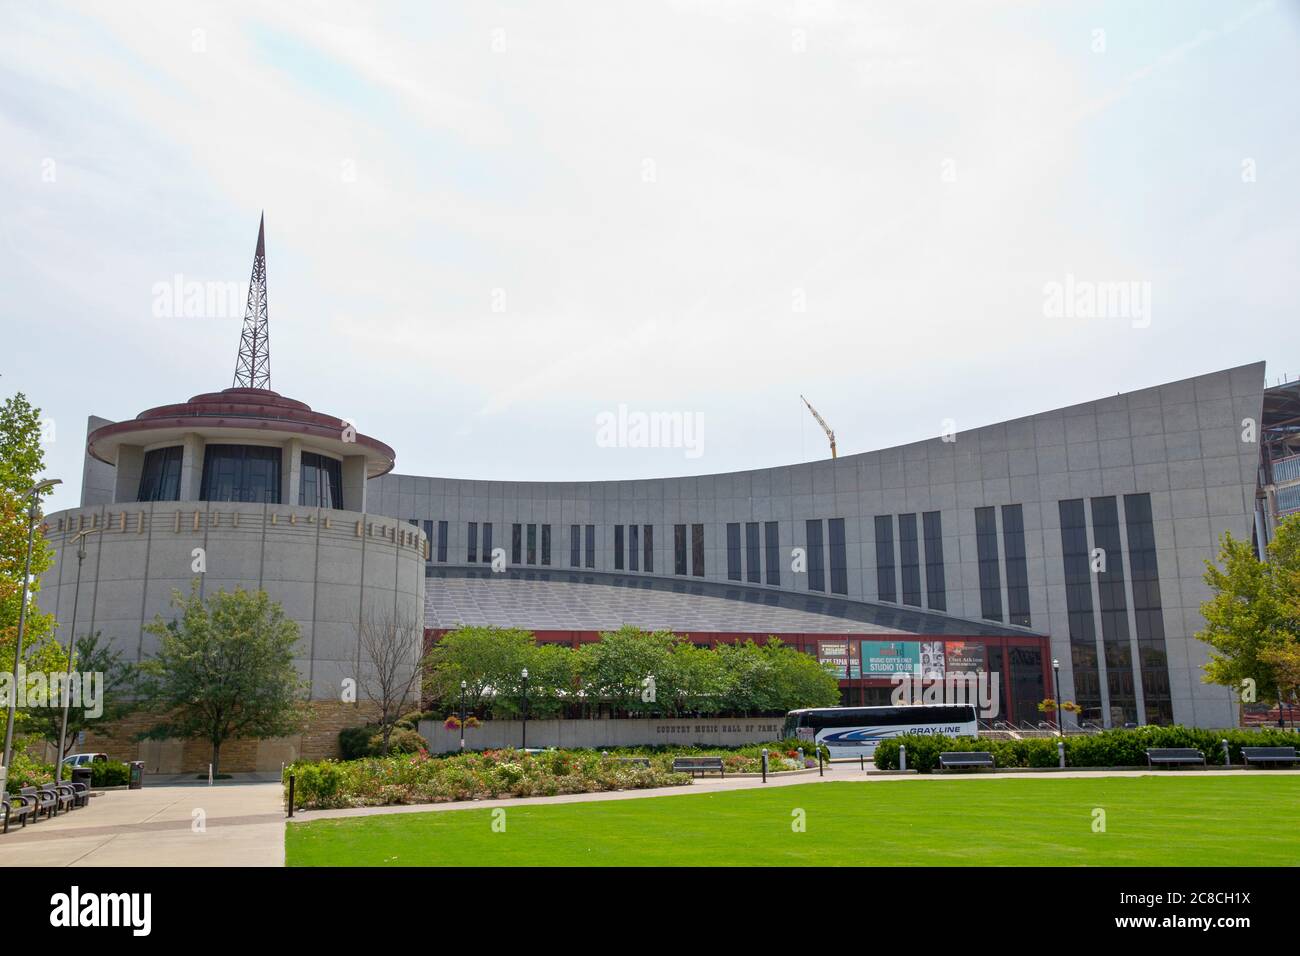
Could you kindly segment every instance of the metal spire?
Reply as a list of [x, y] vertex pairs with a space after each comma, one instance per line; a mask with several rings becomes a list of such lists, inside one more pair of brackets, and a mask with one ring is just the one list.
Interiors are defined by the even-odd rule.
[[263, 213], [259, 223], [259, 230], [254, 260], [250, 278], [248, 298], [234, 380], [234, 387], [270, 389], [269, 329], [267, 303]]

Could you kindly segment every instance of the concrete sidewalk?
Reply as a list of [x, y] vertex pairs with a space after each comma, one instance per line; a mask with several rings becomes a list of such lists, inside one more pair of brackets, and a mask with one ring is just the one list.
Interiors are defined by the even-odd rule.
[[139, 790], [113, 790], [94, 795], [87, 806], [14, 829], [0, 837], [0, 866], [284, 866], [284, 821], [283, 792], [279, 783], [238, 783], [227, 781], [210, 787], [205, 784], [146, 786]]

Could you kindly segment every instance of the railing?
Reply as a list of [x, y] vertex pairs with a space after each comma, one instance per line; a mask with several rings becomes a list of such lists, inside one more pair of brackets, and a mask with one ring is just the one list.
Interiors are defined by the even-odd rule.
[[1274, 483], [1279, 483], [1300, 480], [1300, 455], [1274, 460], [1271, 464]]

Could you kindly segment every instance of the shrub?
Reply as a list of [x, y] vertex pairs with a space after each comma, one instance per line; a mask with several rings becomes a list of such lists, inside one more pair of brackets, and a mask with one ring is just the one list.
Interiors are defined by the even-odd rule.
[[128, 763], [120, 761], [106, 760], [97, 760], [90, 763], [92, 786], [97, 787], [123, 786], [129, 784], [130, 774], [130, 768]]
[[376, 730], [370, 726], [346, 728], [340, 731], [338, 736], [339, 748], [342, 759], [347, 760], [352, 760], [367, 756], [369, 752], [370, 740]]
[[54, 782], [54, 768], [52, 764], [45, 764], [34, 759], [19, 747], [12, 752], [6, 787], [9, 794], [17, 794], [22, 787], [37, 787]]
[[[1294, 731], [1230, 729], [1224, 730], [1192, 728], [1175, 725], [1106, 730], [1094, 734], [1066, 736], [1065, 741], [1067, 767], [1147, 767], [1146, 748], [1186, 747], [1198, 749], [1205, 753], [1207, 764], [1222, 765], [1224, 758], [1222, 740], [1227, 739], [1233, 765], [1242, 765], [1242, 746], [1298, 746], [1300, 739]], [[916, 735], [883, 740], [877, 747], [874, 760], [878, 769], [898, 769], [900, 745], [907, 745], [907, 769], [925, 773], [937, 767], [940, 752], [983, 750], [993, 754], [998, 767], [1017, 768], [1058, 767], [1057, 737], [1005, 740]]]

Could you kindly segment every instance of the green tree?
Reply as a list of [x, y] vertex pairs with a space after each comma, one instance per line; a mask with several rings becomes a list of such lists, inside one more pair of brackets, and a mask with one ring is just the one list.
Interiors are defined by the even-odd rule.
[[70, 751], [79, 733], [94, 727], [112, 728], [113, 724], [139, 707], [133, 690], [136, 676], [134, 666], [121, 660], [121, 651], [114, 650], [98, 631], [76, 639], [72, 669], [81, 674], [102, 674], [101, 702], [102, 708], [98, 716], [88, 716], [85, 707], [69, 707], [66, 737], [60, 746], [59, 736], [62, 723], [62, 707], [34, 708], [28, 712], [29, 729], [60, 749], [60, 758]]
[[1206, 561], [1205, 581], [1214, 593], [1200, 608], [1207, 625], [1196, 636], [1213, 647], [1202, 681], [1230, 687], [1239, 694], [1243, 688], [1252, 687], [1259, 702], [1280, 703], [1294, 692], [1294, 686], [1287, 686], [1286, 665], [1290, 652], [1300, 640], [1300, 514], [1280, 521], [1264, 562], [1258, 559], [1249, 540], [1239, 540], [1226, 533], [1220, 543], [1219, 565]]
[[466, 683], [465, 697], [467, 709], [473, 711], [485, 709], [498, 694], [507, 694], [517, 686], [522, 669], [528, 666], [531, 652], [535, 645], [533, 633], [525, 630], [484, 626], [463, 626], [447, 633], [435, 644], [425, 659], [426, 666], [425, 689], [428, 696], [446, 706], [458, 707], [461, 681]]
[[157, 654], [141, 663], [142, 695], [161, 719], [140, 736], [153, 739], [205, 739], [211, 744], [213, 772], [219, 771], [221, 745], [233, 738], [269, 739], [300, 732], [305, 724], [306, 683], [301, 680], [292, 661], [299, 635], [297, 623], [285, 617], [280, 604], [271, 601], [265, 591], [222, 591], [203, 599], [196, 580], [189, 597], [173, 592], [173, 604], [180, 610], [177, 618], [164, 622], [160, 615], [144, 628], [161, 642]]
[[783, 712], [806, 707], [828, 707], [840, 704], [839, 680], [829, 668], [814, 656], [787, 645], [775, 637], [770, 637], [761, 649], [772, 663], [773, 683], [772, 689], [776, 711]]
[[616, 711], [645, 714], [663, 712], [659, 699], [674, 700], [677, 694], [671, 658], [681, 638], [669, 632], [644, 632], [632, 625], [626, 625], [617, 631], [601, 633], [599, 641], [584, 645], [578, 651], [578, 670], [584, 695], [588, 702], [603, 702]]
[[[0, 670], [12, 668], [23, 591], [22, 582], [28, 540], [29, 502], [22, 495], [39, 480], [44, 466], [44, 453], [41, 443], [40, 411], [31, 405], [21, 392], [0, 403]], [[39, 576], [51, 567], [54, 555], [39, 526], [34, 541], [30, 568], [33, 579], [24, 636], [24, 661], [29, 669], [55, 670], [66, 664], [66, 658], [53, 638], [53, 615], [39, 612], [33, 595], [39, 590]]]

